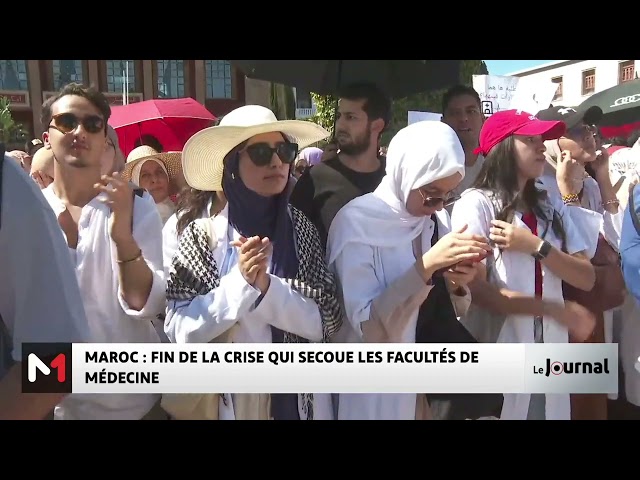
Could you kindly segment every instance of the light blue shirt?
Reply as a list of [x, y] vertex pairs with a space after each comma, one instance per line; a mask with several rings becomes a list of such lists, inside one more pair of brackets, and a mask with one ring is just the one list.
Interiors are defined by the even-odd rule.
[[623, 273], [627, 289], [630, 291], [640, 305], [640, 234], [635, 227], [632, 215], [635, 215], [638, 220], [640, 220], [640, 188], [635, 187], [633, 191], [633, 197], [634, 211], [631, 211], [631, 202], [627, 207], [624, 214], [621, 236], [620, 249]]

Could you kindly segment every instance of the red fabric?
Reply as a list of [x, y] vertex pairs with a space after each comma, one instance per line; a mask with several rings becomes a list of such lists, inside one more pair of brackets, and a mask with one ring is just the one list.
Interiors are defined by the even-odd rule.
[[[537, 297], [542, 298], [542, 267], [540, 262], [537, 259], [535, 262], [535, 293]], [[534, 213], [530, 212], [522, 216], [524, 217], [522, 219], [527, 226], [533, 234], [537, 236], [537, 219]]]
[[561, 137], [566, 132], [566, 125], [560, 121], [543, 121], [528, 113], [520, 110], [506, 110], [492, 114], [484, 123], [480, 133], [479, 143], [479, 147], [473, 151], [477, 154], [487, 155], [493, 147], [511, 135], [525, 135], [532, 136], [541, 135], [544, 140], [549, 140]]
[[108, 123], [116, 130], [121, 150], [126, 157], [134, 147], [135, 141], [143, 135], [153, 135], [161, 142], [164, 151], [181, 151], [185, 143], [191, 136], [199, 131], [212, 125], [216, 118], [205, 106], [190, 98], [180, 98], [178, 99], [150, 100], [134, 103], [124, 106], [118, 106], [112, 107], [112, 112]]
[[640, 121], [618, 126], [598, 126], [599, 129], [603, 138], [607, 138], [622, 137], [626, 138], [634, 131], [640, 128]]

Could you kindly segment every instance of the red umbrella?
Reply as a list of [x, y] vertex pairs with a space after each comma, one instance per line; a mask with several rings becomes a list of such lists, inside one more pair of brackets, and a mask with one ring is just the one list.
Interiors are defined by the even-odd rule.
[[217, 118], [201, 104], [191, 98], [181, 98], [177, 99], [156, 99], [133, 103], [128, 105], [112, 107], [112, 112], [109, 123], [117, 132], [121, 149], [126, 157], [134, 147], [134, 143], [143, 135], [153, 135], [159, 140], [163, 147], [164, 151], [181, 151], [186, 141], [197, 132], [212, 125]]

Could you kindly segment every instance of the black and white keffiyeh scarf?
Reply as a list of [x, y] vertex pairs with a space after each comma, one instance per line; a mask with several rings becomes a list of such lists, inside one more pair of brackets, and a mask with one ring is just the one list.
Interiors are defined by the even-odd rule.
[[[339, 330], [343, 321], [343, 311], [337, 292], [337, 287], [334, 275], [327, 267], [317, 230], [301, 211], [289, 206], [293, 225], [299, 265], [296, 279], [286, 279], [290, 286], [301, 294], [315, 301], [318, 306], [322, 322], [323, 342], [327, 342], [331, 336]], [[171, 264], [167, 281], [167, 301], [189, 301], [200, 295], [204, 295], [219, 286], [220, 280], [219, 270], [209, 245], [208, 233], [195, 222], [191, 222], [180, 236], [178, 249]], [[313, 393], [301, 394], [303, 407], [307, 420], [313, 420]], [[288, 332], [284, 332], [284, 343], [309, 343], [307, 339]]]

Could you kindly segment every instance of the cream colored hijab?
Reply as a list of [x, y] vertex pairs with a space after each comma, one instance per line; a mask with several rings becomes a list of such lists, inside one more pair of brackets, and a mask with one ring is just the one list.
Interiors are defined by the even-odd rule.
[[[175, 205], [169, 196], [162, 201], [155, 204], [157, 208], [164, 225], [169, 218], [175, 213], [176, 209]], [[153, 158], [149, 158], [149, 159], [139, 162], [133, 167], [131, 175], [132, 182], [139, 186], [140, 176], [141, 170], [144, 164], [149, 161], [152, 161], [160, 165], [169, 180], [169, 175], [164, 163], [157, 159]]]
[[140, 174], [143, 166], [147, 161], [152, 161], [160, 165], [162, 169], [167, 177], [167, 178], [170, 183], [170, 178], [166, 167], [164, 163], [156, 158], [150, 158], [139, 162], [133, 167], [131, 175], [131, 179], [136, 185], [140, 185]]

